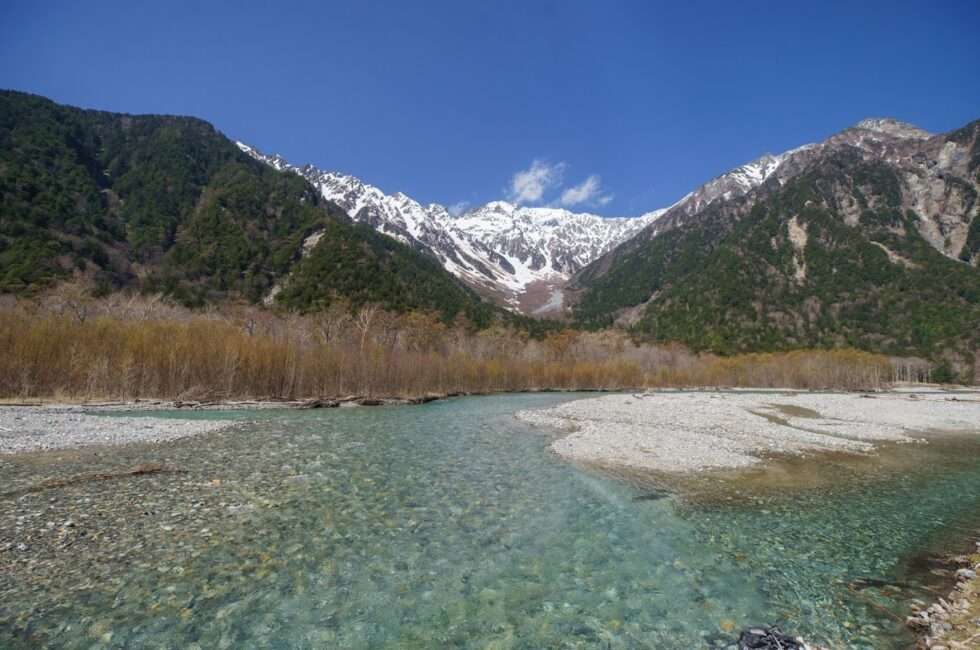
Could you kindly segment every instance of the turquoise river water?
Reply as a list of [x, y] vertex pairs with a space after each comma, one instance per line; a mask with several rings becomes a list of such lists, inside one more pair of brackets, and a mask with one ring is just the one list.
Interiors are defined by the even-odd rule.
[[[16, 509], [18, 526], [50, 530], [53, 541], [39, 557], [0, 564], [0, 647], [345, 648], [724, 648], [748, 625], [771, 624], [833, 647], [904, 648], [911, 642], [900, 622], [911, 598], [929, 599], [939, 580], [921, 558], [964, 542], [980, 521], [980, 447], [967, 436], [893, 449], [877, 460], [834, 458], [778, 464], [769, 472], [708, 478], [667, 494], [574, 468], [548, 452], [552, 435], [515, 420], [517, 410], [554, 405], [575, 395], [538, 394], [461, 398], [417, 406], [298, 411], [168, 412], [151, 416], [239, 419], [234, 430], [161, 445], [134, 446], [111, 451], [46, 454], [0, 461], [6, 491], [0, 507]], [[95, 465], [107, 470], [154, 461], [176, 471], [140, 477], [80, 482], [34, 490], [40, 477], [74, 475]]]

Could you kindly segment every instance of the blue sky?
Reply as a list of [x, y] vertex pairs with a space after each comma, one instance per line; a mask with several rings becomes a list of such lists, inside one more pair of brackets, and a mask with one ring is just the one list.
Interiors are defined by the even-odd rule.
[[893, 116], [937, 132], [980, 118], [980, 11], [979, 2], [646, 2], [288, 2], [4, 2], [0, 3], [0, 86], [38, 93], [63, 103], [123, 112], [191, 114], [209, 120], [226, 134], [297, 162], [350, 172], [390, 192], [402, 191], [422, 201], [475, 204], [509, 196], [530, 204], [562, 204], [607, 215], [633, 215], [669, 204], [705, 180], [753, 158], [823, 138], [867, 116]]

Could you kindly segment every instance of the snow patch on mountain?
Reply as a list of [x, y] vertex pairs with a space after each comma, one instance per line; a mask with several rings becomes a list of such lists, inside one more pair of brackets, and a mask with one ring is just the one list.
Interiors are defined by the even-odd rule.
[[323, 171], [311, 165], [293, 166], [278, 155], [266, 155], [239, 141], [238, 146], [243, 152], [279, 170], [288, 170], [300, 174], [318, 188], [324, 198], [338, 204], [353, 220], [368, 224], [380, 232], [435, 256], [445, 269], [479, 291], [516, 311], [541, 315], [560, 312], [564, 303], [561, 290], [574, 273], [658, 219], [666, 210], [656, 210], [634, 218], [610, 218], [558, 208], [517, 206], [505, 201], [497, 201], [454, 215], [445, 206], [438, 204], [423, 205], [401, 192], [390, 194], [353, 176], [333, 171]]

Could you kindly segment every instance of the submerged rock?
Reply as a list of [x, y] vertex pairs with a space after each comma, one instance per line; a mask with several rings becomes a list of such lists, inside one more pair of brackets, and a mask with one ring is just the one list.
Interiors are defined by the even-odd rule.
[[807, 650], [808, 647], [802, 638], [785, 635], [776, 626], [766, 628], [750, 628], [742, 632], [738, 638], [738, 650]]

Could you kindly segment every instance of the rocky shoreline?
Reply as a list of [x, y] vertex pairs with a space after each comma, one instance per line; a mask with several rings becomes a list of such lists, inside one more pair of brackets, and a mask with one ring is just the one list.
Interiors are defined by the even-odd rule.
[[0, 454], [13, 454], [97, 446], [112, 446], [133, 443], [160, 443], [219, 430], [233, 425], [233, 421], [221, 420], [185, 420], [168, 418], [112, 416], [93, 415], [73, 407], [17, 407], [0, 408]]
[[[165, 411], [170, 410], [215, 411], [280, 409], [319, 409], [405, 405], [421, 405], [441, 400], [465, 396], [491, 394], [460, 391], [438, 393], [431, 392], [409, 397], [368, 396], [356, 394], [336, 397], [318, 397], [303, 399], [254, 399], [236, 400], [148, 399], [68, 402], [41, 400], [0, 401], [0, 454], [6, 454], [97, 446], [109, 446], [122, 444], [163, 442], [223, 429], [235, 425], [232, 421], [151, 418], [99, 417], [100, 413]], [[609, 392], [604, 390], [586, 390], [578, 391], [543, 389], [520, 392]]]
[[956, 568], [954, 585], [947, 595], [926, 606], [912, 603], [912, 614], [906, 620], [906, 625], [918, 636], [917, 647], [921, 650], [965, 650], [980, 647], [980, 552], [980, 541], [978, 541], [972, 554], [955, 556], [949, 560]]

